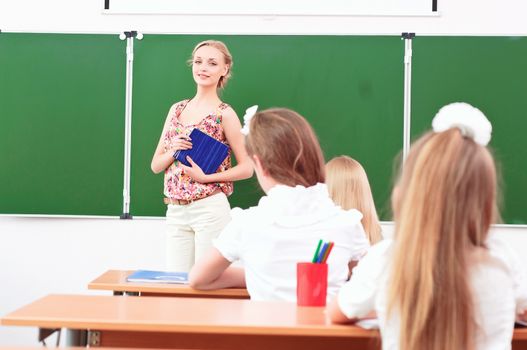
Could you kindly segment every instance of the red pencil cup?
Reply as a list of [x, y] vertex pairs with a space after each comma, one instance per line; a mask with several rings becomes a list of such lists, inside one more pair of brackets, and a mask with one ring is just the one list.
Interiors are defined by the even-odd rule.
[[318, 263], [305, 262], [301, 263], [297, 263], [297, 306], [326, 306], [327, 287], [328, 265], [325, 263]]

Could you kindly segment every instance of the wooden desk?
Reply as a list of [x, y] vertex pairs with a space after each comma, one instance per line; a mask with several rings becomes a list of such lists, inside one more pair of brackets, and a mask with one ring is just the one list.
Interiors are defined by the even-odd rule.
[[188, 285], [177, 284], [145, 283], [137, 283], [127, 282], [126, 279], [133, 271], [109, 270], [88, 284], [88, 288], [98, 290], [111, 290], [116, 295], [128, 294], [146, 296], [170, 296], [204, 298], [222, 298], [249, 299], [249, 294], [245, 288], [233, 288], [205, 291], [201, 291], [190, 288]]
[[[369, 331], [353, 326], [331, 325], [326, 319], [323, 308], [297, 308], [294, 304], [278, 302], [257, 302], [245, 300], [135, 297], [60, 295], [51, 295], [40, 299], [2, 318], [1, 324], [9, 326], [31, 326], [43, 328], [66, 328], [89, 331], [90, 346], [149, 348], [228, 349], [280, 350], [285, 349], [327, 350], [380, 349], [380, 342], [377, 331]], [[514, 331], [512, 350], [527, 349], [527, 328], [519, 328]]]
[[324, 308], [316, 307], [307, 307], [299, 308], [294, 304], [282, 302], [258, 302], [246, 300], [219, 299], [98, 296], [86, 295], [49, 295], [11, 313], [1, 319], [1, 324], [9, 326], [30, 326], [44, 328], [65, 328], [88, 331], [88, 343], [92, 346], [123, 347], [211, 349], [232, 350], [289, 350], [293, 349], [312, 350], [348, 350], [357, 349], [364, 350], [381, 348], [377, 331], [368, 331], [355, 326], [333, 325], [325, 318]]

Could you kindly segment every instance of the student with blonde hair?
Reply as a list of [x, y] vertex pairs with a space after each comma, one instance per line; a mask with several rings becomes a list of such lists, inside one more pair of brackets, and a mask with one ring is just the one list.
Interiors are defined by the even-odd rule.
[[382, 230], [379, 221], [367, 175], [361, 164], [353, 158], [346, 156], [339, 156], [330, 160], [326, 165], [326, 183], [330, 196], [334, 202], [345, 210], [353, 209], [357, 209], [363, 214], [362, 223], [371, 246], [382, 240]]
[[[349, 261], [360, 259], [369, 247], [361, 222], [362, 215], [356, 210], [345, 211], [333, 203], [324, 184], [325, 177], [324, 160], [316, 135], [307, 121], [297, 113], [288, 109], [276, 108], [248, 114], [242, 131], [246, 134], [245, 146], [254, 166], [260, 186], [266, 194], [255, 207], [245, 210], [232, 210], [232, 220], [222, 232], [208, 255], [196, 263], [190, 274], [190, 286], [200, 289], [209, 289], [246, 286], [252, 300], [275, 300], [296, 301], [296, 263], [311, 261], [319, 240], [334, 241], [334, 246], [328, 259], [328, 296], [334, 295], [338, 289], [347, 279]], [[241, 260], [245, 270], [229, 266], [236, 260]]]
[[[230, 220], [230, 207], [227, 197], [233, 193], [233, 181], [249, 178], [253, 174], [251, 165], [243, 144], [243, 138], [239, 131], [241, 124], [235, 112], [231, 106], [221, 100], [218, 94], [219, 90], [224, 88], [231, 75], [233, 59], [226, 45], [222, 41], [208, 40], [196, 44], [190, 61], [192, 73], [196, 86], [196, 96], [175, 103], [168, 112], [159, 141], [151, 162], [151, 168], [154, 173], [164, 172], [164, 201], [167, 206], [166, 269], [176, 271], [189, 271], [195, 261], [212, 247], [212, 241]], [[191, 166], [187, 166], [175, 159], [176, 151], [192, 149], [192, 140], [188, 137], [194, 127], [229, 146], [229, 154], [214, 174], [205, 174], [191, 158], [187, 159]], [[236, 156], [237, 166], [231, 166], [232, 152]]]
[[433, 131], [427, 133], [413, 144], [392, 194], [395, 228], [394, 241], [386, 240], [373, 247], [355, 269], [352, 279], [343, 287], [329, 309], [331, 320], [339, 323], [357, 320], [375, 310], [379, 319], [384, 349], [419, 350], [441, 350], [446, 349], [481, 350], [510, 349], [515, 317], [527, 319], [527, 282], [525, 272], [515, 253], [495, 236], [489, 233], [490, 226], [498, 217], [496, 202], [496, 170], [493, 158], [486, 146], [490, 140], [492, 126], [481, 111], [465, 103], [455, 103], [443, 107], [433, 119]]

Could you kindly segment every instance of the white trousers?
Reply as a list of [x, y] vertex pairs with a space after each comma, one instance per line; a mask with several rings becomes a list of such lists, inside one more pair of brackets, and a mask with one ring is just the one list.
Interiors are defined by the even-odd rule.
[[188, 272], [196, 261], [210, 250], [212, 246], [212, 240], [216, 238], [231, 219], [230, 214], [230, 206], [226, 196], [222, 191], [211, 196], [186, 205], [168, 205], [166, 216], [167, 220], [166, 261], [166, 268], [170, 271], [177, 271]]

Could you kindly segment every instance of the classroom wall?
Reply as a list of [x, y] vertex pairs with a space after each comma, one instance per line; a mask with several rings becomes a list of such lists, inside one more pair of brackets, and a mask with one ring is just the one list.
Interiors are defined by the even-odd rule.
[[[420, 34], [508, 35], [527, 35], [527, 27], [523, 17], [527, 10], [527, 2], [519, 0], [507, 0], [499, 2], [485, 2], [477, 0], [438, 0], [439, 15], [435, 17], [381, 17], [377, 16], [341, 17], [204, 16], [102, 15], [103, 1], [34, 0], [0, 1], [0, 30], [7, 32], [72, 32], [111, 33], [134, 29], [149, 33], [304, 34], [389, 34], [410, 31]], [[86, 284], [107, 269], [162, 268], [164, 257], [164, 222], [160, 220], [79, 219], [0, 217], [0, 316], [5, 314], [37, 298], [50, 293], [87, 293]], [[0, 345], [34, 345], [37, 333], [35, 329], [19, 327], [0, 327]], [[522, 254], [527, 247], [527, 227], [504, 227], [496, 230], [501, 235]], [[386, 225], [386, 231], [391, 232], [391, 225]], [[527, 263], [527, 257], [524, 253], [522, 259]]]
[[[164, 265], [164, 221], [160, 219], [126, 220], [112, 219], [42, 218], [0, 217], [0, 317], [18, 308], [50, 293], [66, 294], [71, 293], [103, 294], [108, 295], [112, 293], [87, 291], [87, 284], [108, 269], [162, 269]], [[37, 329], [22, 327], [0, 327], [0, 346], [9, 345], [31, 346], [36, 345]], [[47, 345], [54, 345], [54, 337], [53, 341]]]
[[248, 34], [253, 33], [282, 34], [286, 33], [295, 34], [391, 34], [411, 31], [421, 34], [467, 34], [502, 35], [527, 35], [524, 15], [527, 11], [527, 2], [520, 0], [486, 1], [474, 0], [438, 0], [438, 17], [356, 16], [232, 16], [122, 15], [109, 15], [101, 13], [104, 5], [104, 0], [87, 1], [51, 0], [46, 1], [32, 0], [0, 1], [0, 30], [8, 31], [62, 32], [66, 31], [83, 32], [116, 32], [133, 29], [145, 32], [168, 33], [219, 33]]

